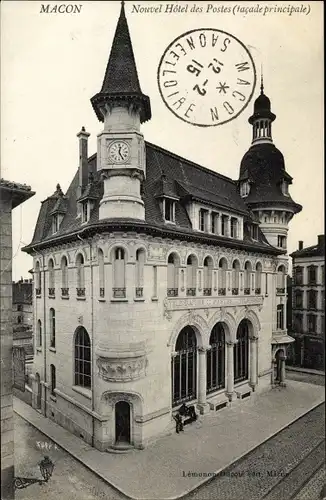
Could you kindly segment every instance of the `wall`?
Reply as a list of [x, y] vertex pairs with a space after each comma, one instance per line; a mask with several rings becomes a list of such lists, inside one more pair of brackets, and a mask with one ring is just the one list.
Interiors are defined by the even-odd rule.
[[4, 192], [1, 192], [0, 201], [0, 236], [1, 246], [0, 250], [1, 254], [0, 266], [1, 286], [1, 312], [0, 316], [1, 326], [1, 471], [2, 499], [9, 499], [14, 497], [13, 485], [14, 469], [14, 445], [13, 422], [12, 391], [13, 378], [12, 375], [12, 344], [13, 340], [12, 333], [12, 232], [11, 209], [11, 196]]

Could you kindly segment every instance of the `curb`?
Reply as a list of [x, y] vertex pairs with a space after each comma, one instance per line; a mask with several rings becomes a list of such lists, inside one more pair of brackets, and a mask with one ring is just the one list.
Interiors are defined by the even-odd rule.
[[[222, 471], [234, 465], [246, 456], [277, 435], [294, 423], [299, 420], [312, 411], [325, 403], [325, 400], [316, 404], [297, 418], [295, 418], [258, 444], [247, 450], [241, 455], [234, 460], [231, 460], [228, 464], [214, 472], [213, 472], [211, 477], [205, 478], [195, 486], [187, 489], [180, 495], [167, 497], [155, 500], [179, 500], [202, 487], [203, 485], [208, 483], [215, 479]], [[154, 500], [148, 498], [146, 499], [132, 496], [126, 493], [105, 477], [83, 461], [73, 452], [68, 449], [65, 445], [63, 446], [54, 438], [50, 436], [48, 432], [44, 432], [36, 427], [35, 424], [16, 410], [13, 411], [17, 414], [40, 432], [50, 438], [55, 443], [63, 449], [76, 460], [119, 493], [131, 500]], [[56, 423], [51, 421], [51, 423]]]

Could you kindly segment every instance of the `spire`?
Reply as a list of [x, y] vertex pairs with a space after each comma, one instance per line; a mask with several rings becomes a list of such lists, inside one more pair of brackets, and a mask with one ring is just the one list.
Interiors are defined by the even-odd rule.
[[123, 100], [128, 102], [133, 101], [140, 110], [141, 123], [151, 118], [150, 102], [148, 96], [144, 95], [141, 90], [130, 35], [124, 7], [124, 1], [122, 1], [120, 14], [115, 33], [108, 62], [105, 73], [101, 91], [91, 99], [93, 107], [100, 121], [103, 121], [103, 106], [110, 101]]
[[263, 77], [263, 68], [261, 64], [261, 87], [260, 85], [261, 94], [265, 93], [264, 92], [264, 88]]
[[125, 14], [124, 1], [122, 1], [120, 15], [117, 25], [112, 46], [110, 55], [105, 74], [101, 91], [113, 93], [116, 92], [137, 93], [141, 93], [141, 89], [139, 83], [136, 65], [128, 26]]

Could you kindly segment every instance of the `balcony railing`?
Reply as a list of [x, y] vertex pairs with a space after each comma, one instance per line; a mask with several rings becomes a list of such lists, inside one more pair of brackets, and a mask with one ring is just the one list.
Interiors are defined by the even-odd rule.
[[136, 287], [135, 290], [136, 298], [142, 298], [143, 296], [143, 287]]
[[196, 288], [187, 288], [186, 293], [187, 296], [195, 296], [196, 294]]
[[126, 296], [126, 288], [113, 288], [113, 297], [116, 298], [125, 298]]
[[218, 295], [226, 295], [226, 288], [219, 288], [218, 291]]
[[232, 288], [232, 295], [238, 295], [239, 293], [239, 288]]
[[105, 288], [101, 287], [100, 288], [99, 293], [100, 291], [100, 297], [103, 298], [104, 298], [105, 294]]
[[85, 288], [76, 288], [77, 296], [78, 297], [85, 297]]
[[246, 295], [250, 295], [250, 288], [244, 288], [244, 294]]
[[258, 295], [262, 294], [261, 293], [261, 288], [256, 288], [255, 290], [255, 294]]
[[55, 295], [55, 288], [48, 288], [48, 292], [50, 297], [54, 297]]
[[279, 294], [284, 294], [285, 292], [285, 288], [281, 288], [277, 287], [276, 289], [276, 293]]
[[178, 288], [168, 288], [167, 291], [167, 296], [170, 297], [174, 297], [178, 296]]
[[64, 297], [68, 297], [69, 295], [69, 288], [63, 287], [65, 288], [61, 288], [61, 295]]
[[211, 296], [212, 294], [212, 289], [210, 288], [204, 288], [203, 291], [203, 295], [206, 296]]
[[35, 290], [36, 296], [40, 296], [41, 294], [41, 288], [36, 288]]

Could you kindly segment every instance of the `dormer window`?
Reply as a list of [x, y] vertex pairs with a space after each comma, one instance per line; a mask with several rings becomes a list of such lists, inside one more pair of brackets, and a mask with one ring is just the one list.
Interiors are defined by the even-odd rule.
[[233, 217], [231, 217], [231, 238], [238, 238], [238, 222], [237, 218]]
[[82, 223], [84, 223], [88, 221], [89, 217], [89, 211], [88, 202], [83, 202], [82, 205]]
[[278, 236], [277, 245], [278, 247], [284, 249], [286, 249], [286, 236], [279, 236], [281, 235]]
[[258, 240], [258, 226], [254, 224], [253, 223], [250, 227], [250, 231], [251, 237], [253, 240]]
[[286, 196], [289, 196], [289, 192], [288, 188], [289, 184], [284, 180], [282, 180], [281, 185], [281, 189], [282, 193]]
[[59, 227], [59, 223], [58, 214], [54, 214], [52, 217], [52, 233], [54, 234], [58, 231]]
[[248, 196], [250, 190], [250, 186], [249, 181], [243, 181], [240, 185], [240, 195], [241, 197], [245, 197]]
[[207, 231], [208, 228], [207, 223], [208, 215], [208, 211], [204, 209], [200, 209], [199, 212], [199, 230], [202, 231]]
[[164, 218], [166, 222], [170, 222], [174, 223], [175, 221], [175, 200], [170, 199], [168, 198], [164, 198], [163, 201], [163, 210]]

